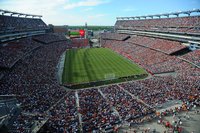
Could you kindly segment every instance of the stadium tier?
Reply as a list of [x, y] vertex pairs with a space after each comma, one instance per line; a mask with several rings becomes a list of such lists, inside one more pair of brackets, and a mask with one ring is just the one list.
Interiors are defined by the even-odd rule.
[[43, 30], [47, 29], [47, 25], [40, 19], [36, 18], [26, 18], [18, 17], [8, 16], [0, 15], [0, 33], [3, 34], [13, 33], [20, 32], [32, 31]]
[[82, 48], [90, 46], [89, 45], [89, 40], [88, 39], [80, 38], [73, 38], [75, 39], [71, 39], [72, 43], [72, 46], [70, 47], [75, 48]]
[[32, 51], [37, 48], [40, 47], [41, 44], [37, 43], [38, 42], [33, 41], [29, 38], [25, 38], [23, 39], [22, 39], [14, 41], [8, 42], [9, 43], [0, 44], [0, 56], [1, 54], [0, 59], [0, 67], [9, 68], [10, 68], [19, 60], [24, 57], [24, 56]]
[[75, 92], [73, 91], [69, 91], [71, 92], [66, 92], [65, 98], [61, 100], [55, 107], [50, 110], [51, 116], [49, 120], [48, 120], [40, 131], [41, 132], [63, 132], [67, 131], [75, 133], [80, 131], [80, 127], [79, 126], [80, 124], [78, 118], [78, 109], [76, 106], [76, 101]]
[[143, 19], [137, 20], [117, 20], [116, 24], [115, 25], [116, 30], [125, 29], [135, 30], [144, 31], [152, 31], [169, 32], [178, 32], [195, 33], [199, 33], [200, 29], [200, 16], [188, 16], [190, 17], [185, 17], [167, 18], [161, 18], [151, 19], [147, 19], [141, 20]]
[[[120, 34], [116, 31], [115, 33], [106, 33], [100, 34], [100, 46], [103, 48], [90, 48], [89, 45], [90, 40], [86, 38], [66, 39], [65, 35], [54, 33], [44, 33], [41, 35], [35, 35], [25, 36], [21, 39], [17, 38], [11, 41], [0, 43], [0, 106], [0, 127], [6, 117], [10, 121], [6, 125], [10, 133], [26, 133], [35, 132], [42, 133], [46, 132], [61, 133], [85, 133], [92, 132], [96, 133], [105, 132], [117, 132], [122, 127], [129, 125], [133, 127], [137, 127], [149, 121], [160, 120], [166, 116], [171, 116], [178, 112], [193, 110], [196, 105], [199, 109], [200, 103], [200, 54], [199, 50], [190, 51], [187, 45], [183, 45], [182, 41], [166, 38], [158, 38], [154, 36], [136, 35], [138, 34]], [[75, 89], [67, 88], [59, 80], [62, 76], [64, 68], [66, 68], [70, 74], [68, 79], [75, 77], [84, 81], [88, 72], [94, 77], [97, 72], [101, 73], [101, 71], [107, 73], [104, 79], [108, 78], [112, 81], [112, 76], [117, 74], [109, 74], [114, 70], [102, 70], [108, 65], [116, 65], [112, 69], [125, 73], [126, 66], [122, 65], [124, 60], [133, 65], [137, 64], [137, 68], [133, 68], [128, 65], [129, 70], [144, 69], [148, 72], [148, 76], [141, 79], [128, 81], [126, 76], [125, 81], [109, 84], [104, 81], [104, 85], [97, 86], [96, 81], [90, 83], [90, 88], [81, 88]], [[174, 30], [182, 32], [192, 32], [199, 33], [199, 17], [195, 16], [180, 18], [167, 18], [139, 20], [117, 20], [115, 27], [118, 29], [129, 28], [136, 30], [149, 30], [160, 31], [165, 30], [170, 31]], [[6, 35], [14, 31], [21, 33], [28, 30], [36, 30], [45, 29], [46, 26], [41, 19], [29, 18], [23, 18], [0, 15], [1, 31], [2, 35]], [[107, 49], [123, 60], [116, 60], [108, 54], [104, 52], [96, 53], [103, 49]], [[8, 100], [7, 97], [14, 97], [17, 104], [13, 103], [9, 106], [5, 104], [4, 100]], [[175, 105], [180, 102], [179, 107], [169, 109], [169, 101]], [[91, 49], [93, 55], [89, 59], [88, 54]], [[86, 73], [78, 73], [75, 71], [70, 71], [73, 70], [83, 71]], [[171, 124], [171, 128], [175, 130], [175, 126]], [[18, 109], [18, 111], [13, 111], [13, 107]], [[59, 78], [60, 70], [62, 73]], [[72, 51], [72, 57], [69, 51]], [[164, 126], [162, 127], [170, 129]]]
[[182, 63], [183, 65], [184, 63], [184, 62], [178, 58], [177, 58], [174, 56], [170, 56], [164, 53], [156, 51], [147, 47], [145, 47], [138, 45], [130, 43], [111, 40], [106, 40], [105, 43], [106, 44], [101, 46], [105, 47], [110, 48], [127, 58], [128, 58], [134, 62], [138, 63], [140, 65], [145, 68], [148, 71], [155, 74], [156, 73], [170, 72], [178, 70]]
[[49, 34], [39, 35], [33, 37], [33, 41], [34, 40], [41, 43], [46, 44], [54, 42], [64, 41], [68, 41], [67, 40], [64, 34], [62, 34], [54, 33], [56, 34], [50, 33]]
[[155, 38], [140, 36], [132, 36], [131, 38], [127, 40], [127, 42], [143, 46], [158, 50], [159, 50], [168, 54], [172, 54], [173, 53], [181, 50], [186, 48], [187, 47], [181, 44], [181, 43], [177, 41], [173, 41], [164, 39]]
[[191, 52], [182, 56], [181, 57], [191, 62], [192, 62], [197, 65], [200, 66], [200, 50], [195, 50], [197, 51]]
[[115, 40], [124, 41], [128, 39], [129, 38], [131, 37], [128, 35], [123, 34], [111, 33], [105, 33], [101, 35], [101, 38], [104, 39]]
[[46, 31], [49, 31], [49, 27], [45, 24], [41, 18], [43, 16], [27, 14], [3, 10], [0, 9], [0, 42], [4, 42], [13, 40], [34, 35], [38, 35], [46, 33]]

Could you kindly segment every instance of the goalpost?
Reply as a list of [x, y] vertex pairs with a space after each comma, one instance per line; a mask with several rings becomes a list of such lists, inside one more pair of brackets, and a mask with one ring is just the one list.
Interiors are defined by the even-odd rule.
[[110, 80], [115, 79], [115, 73], [108, 73], [110, 74], [105, 74], [104, 77], [105, 80]]

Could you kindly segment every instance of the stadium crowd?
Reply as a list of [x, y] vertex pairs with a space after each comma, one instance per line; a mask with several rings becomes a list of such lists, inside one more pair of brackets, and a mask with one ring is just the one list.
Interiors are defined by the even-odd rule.
[[126, 42], [121, 41], [109, 40], [103, 40], [104, 44], [101, 46], [105, 47], [110, 48], [129, 59], [137, 63], [143, 67], [149, 72], [153, 74], [167, 72], [171, 72], [176, 71], [183, 68], [184, 67], [186, 68], [190, 66], [188, 63], [186, 63], [180, 59], [175, 57], [176, 56], [171, 56], [158, 51], [154, 50], [134, 44]]
[[[0, 68], [7, 67], [9, 70], [0, 75], [0, 95], [15, 95], [19, 102], [22, 111], [18, 117], [13, 121], [11, 131], [17, 133], [26, 132], [30, 132], [34, 126], [36, 121], [43, 121], [47, 119], [47, 121], [39, 132], [56, 132], [60, 133], [67, 132], [100, 132], [108, 129], [115, 130], [119, 124], [129, 123], [138, 124], [156, 117], [155, 110], [158, 107], [171, 100], [180, 100], [185, 104], [198, 102], [200, 98], [200, 69], [195, 67], [188, 63], [174, 56], [168, 55], [183, 48], [178, 42], [139, 36], [132, 36], [130, 40], [128, 35], [113, 34], [109, 33], [102, 38], [102, 46], [109, 48], [115, 51], [145, 68], [152, 75], [147, 79], [131, 82], [122, 83], [114, 85], [109, 85], [101, 87], [74, 91], [67, 91], [61, 87], [57, 80], [56, 74], [57, 72], [57, 65], [60, 59], [61, 54], [69, 48], [83, 46], [82, 40], [68, 41], [62, 35], [52, 34], [47, 34], [10, 42], [6, 44], [2, 44], [0, 48]], [[175, 26], [177, 31], [186, 31], [196, 32], [195, 27], [198, 26], [199, 17], [179, 18], [143, 20], [123, 21], [121, 20], [116, 23], [117, 28], [131, 26], [136, 29], [159, 30], [168, 29]], [[5, 20], [0, 22], [0, 31], [24, 31], [24, 24], [26, 29], [44, 29], [46, 26], [41, 19], [17, 18], [12, 19], [8, 16], [4, 16], [0, 15], [0, 20]], [[198, 51], [193, 51], [181, 57], [196, 64], [199, 64], [200, 57]], [[153, 75], [168, 72], [172, 72], [174, 75], [161, 76]], [[83, 43], [88, 46], [89, 42], [85, 40], [88, 43]], [[165, 54], [161, 51], [163, 51], [169, 54]]]
[[31, 31], [38, 30], [42, 30], [47, 29], [47, 25], [40, 19], [36, 18], [32, 19], [34, 18], [30, 18], [14, 17], [10, 16], [0, 15], [0, 34], [6, 34], [16, 32]]
[[34, 40], [42, 43], [47, 44], [55, 42], [63, 41], [67, 41], [66, 36], [65, 38], [64, 34], [59, 33], [61, 34], [55, 33], [51, 33], [47, 34], [39, 35], [33, 37]]
[[57, 82], [57, 78], [55, 77], [56, 69], [57, 64], [61, 54], [68, 48], [68, 42], [58, 42], [47, 45], [44, 45], [38, 49], [30, 52], [25, 56], [20, 59], [13, 68], [4, 75], [0, 82], [0, 89], [1, 87], [0, 95], [8, 95], [15, 94], [20, 103], [24, 113], [29, 114], [37, 115], [45, 113], [54, 103], [64, 96], [65, 92], [60, 86]]
[[146, 116], [148, 114], [153, 113], [153, 110], [142, 103], [139, 102], [135, 99], [129, 94], [125, 92], [119, 87], [116, 85], [110, 85], [112, 86], [104, 87], [101, 89], [102, 91], [108, 99], [110, 104], [114, 107], [115, 107], [122, 119], [122, 120], [130, 122], [131, 121], [137, 118]]
[[189, 53], [182, 56], [182, 58], [183, 58], [199, 66], [200, 66], [200, 50], [196, 50], [192, 52], [189, 52]]
[[76, 133], [80, 132], [79, 122], [78, 117], [78, 110], [76, 106], [76, 102], [75, 93], [72, 91], [68, 92], [66, 92], [66, 94], [62, 100], [57, 104], [57, 106], [51, 109], [49, 115], [50, 113], [49, 119], [45, 124], [43, 127], [39, 132], [54, 132], [58, 133], [71, 132]]
[[[132, 123], [138, 123], [155, 118], [154, 108], [170, 100], [194, 101], [194, 99], [199, 98], [199, 94], [200, 82], [199, 78], [200, 74], [200, 70], [192, 67], [186, 63], [182, 66], [177, 65], [177, 76], [175, 77], [170, 76], [162, 77], [155, 77], [145, 80], [126, 83], [123, 83], [118, 86], [116, 85], [110, 85], [106, 87], [100, 87], [99, 90], [94, 88], [90, 89], [77, 91], [78, 93], [78, 98], [76, 96], [74, 92], [67, 92], [60, 87], [55, 76], [57, 62], [58, 64], [59, 57], [69, 46], [68, 42], [55, 42], [47, 45], [43, 45], [38, 49], [31, 52], [16, 63], [11, 72], [7, 73], [3, 78], [0, 86], [2, 90], [0, 94], [15, 94], [22, 106], [23, 111], [21, 115], [14, 121], [12, 129], [16, 129], [16, 132], [21, 132], [31, 128], [33, 124], [33, 120], [44, 119], [44, 116], [49, 118], [46, 124], [42, 127], [41, 131], [70, 132], [78, 132], [81, 128], [79, 121], [78, 114], [80, 114], [83, 122], [82, 125], [82, 130], [86, 132], [91, 131], [96, 131], [96, 132], [107, 129], [115, 130], [115, 125], [120, 124], [121, 120]], [[149, 49], [129, 43], [124, 43], [117, 41], [109, 41], [116, 45], [104, 45], [123, 54], [135, 53], [133, 54], [141, 57], [134, 61], [139, 61], [140, 58], [149, 64], [145, 66], [153, 65], [158, 66], [159, 62], [168, 58], [170, 59], [169, 55], [164, 54], [157, 51], [155, 52]], [[125, 91], [123, 89], [143, 100], [146, 104], [139, 101]], [[49, 108], [62, 98], [63, 96], [65, 98], [55, 105], [52, 109]], [[146, 60], [151, 58], [158, 59], [154, 62], [148, 61]], [[76, 102], [77, 98], [79, 102], [79, 107]], [[145, 51], [147, 52], [140, 52], [141, 49]], [[188, 67], [188, 71], [184, 69]]]
[[173, 53], [181, 50], [187, 47], [183, 45], [182, 46], [180, 42], [168, 40], [163, 39], [155, 38], [140, 36], [132, 36], [131, 38], [127, 40], [127, 42], [143, 46], [151, 48], [157, 50], [159, 50], [168, 54], [172, 54]]
[[74, 38], [72, 39], [71, 40], [71, 44], [72, 42], [71, 48], [82, 48], [90, 46], [89, 45], [89, 40], [88, 39], [80, 38]]
[[40, 47], [41, 44], [38, 43], [34, 41], [31, 41], [31, 38], [23, 38], [25, 39], [16, 40], [18, 41], [13, 41], [6, 43], [0, 44], [0, 67], [10, 68], [20, 59], [24, 56], [31, 51], [39, 47]]
[[116, 40], [123, 41], [131, 37], [129, 35], [114, 33], [102, 33], [101, 36], [102, 40], [103, 39]]
[[90, 132], [94, 131], [99, 132], [112, 128], [111, 129], [115, 128], [113, 127], [120, 122], [118, 115], [114, 112], [109, 104], [101, 95], [98, 91], [97, 89], [90, 89], [88, 90], [82, 90], [78, 91], [79, 97], [80, 109], [79, 111], [82, 116], [83, 126], [83, 132]]
[[169, 32], [178, 32], [195, 33], [199, 33], [200, 24], [199, 26], [200, 17], [198, 16], [191, 16], [187, 17], [183, 17], [167, 18], [146, 19], [141, 20], [117, 20], [116, 24], [115, 25], [116, 29], [127, 29], [136, 30], [140, 30], [144, 31], [144, 30], [148, 31], [152, 31]]
[[[58, 44], [53, 44], [48, 46], [44, 46], [41, 48], [23, 58], [22, 60], [18, 61], [16, 67], [14, 67], [12, 71], [6, 75], [5, 75], [1, 81], [1, 90], [0, 94], [13, 94], [20, 95], [20, 99], [24, 102], [27, 107], [25, 107], [25, 110], [29, 110], [30, 107], [32, 111], [36, 112], [33, 110], [43, 111], [50, 105], [49, 102], [50, 99], [45, 98], [48, 97], [52, 97], [56, 98], [50, 101], [55, 102], [57, 97], [61, 97], [56, 95], [63, 95], [62, 93], [63, 91], [58, 87], [60, 87], [56, 81], [55, 73], [56, 71], [56, 66], [59, 58], [58, 54], [59, 55], [65, 51], [67, 47], [68, 47], [66, 43], [56, 43]], [[43, 107], [37, 108], [34, 106], [40, 106], [40, 105]], [[43, 95], [48, 91], [49, 92], [47, 95]], [[54, 95], [55, 91], [57, 91], [58, 92]], [[49, 104], [45, 105], [46, 101]], [[28, 95], [32, 95], [31, 97]]]
[[[199, 97], [200, 92], [199, 91], [199, 84], [198, 77], [197, 77], [193, 80], [187, 81], [190, 79], [186, 78], [184, 79], [180, 77], [165, 76], [167, 77], [155, 77], [148, 79], [136, 82], [132, 82], [123, 84], [121, 84], [122, 87], [128, 91], [136, 96], [137, 96], [152, 107], [157, 108], [155, 107], [160, 107], [165, 103], [171, 100], [176, 100], [187, 101], [194, 100], [190, 98], [195, 98]], [[151, 89], [154, 88], [153, 90]]]

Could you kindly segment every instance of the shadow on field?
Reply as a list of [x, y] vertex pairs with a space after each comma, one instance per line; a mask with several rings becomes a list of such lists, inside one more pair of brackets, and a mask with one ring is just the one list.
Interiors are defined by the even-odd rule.
[[70, 83], [74, 80], [72, 79], [73, 77], [73, 72], [72, 68], [73, 70], [73, 65], [72, 65], [75, 58], [76, 52], [77, 50], [76, 49], [72, 49], [73, 51], [74, 52], [70, 52], [73, 54], [69, 54], [69, 56], [68, 60], [71, 60], [67, 62], [70, 64], [67, 64], [68, 68], [67, 66], [68, 71], [67, 72], [69, 73], [67, 79], [69, 80], [66, 80]]

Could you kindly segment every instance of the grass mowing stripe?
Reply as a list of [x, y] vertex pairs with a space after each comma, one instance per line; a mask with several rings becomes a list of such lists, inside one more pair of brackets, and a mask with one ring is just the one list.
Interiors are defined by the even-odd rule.
[[116, 73], [115, 73], [118, 78], [123, 72], [122, 73], [121, 69], [117, 63], [116, 65], [117, 61], [114, 61], [115, 56], [114, 58], [111, 54], [109, 59], [111, 60], [108, 60], [108, 62], [110, 65], [114, 65], [116, 67], [113, 67], [113, 68]]
[[[112, 56], [112, 58], [111, 62], [115, 65], [116, 65], [118, 71], [120, 71], [119, 77], [120, 76], [122, 72], [122, 75], [124, 73], [126, 69], [123, 69], [125, 65], [122, 65], [122, 62], [120, 62], [124, 60], [120, 60], [117, 62], [116, 60], [115, 62], [116, 59], [116, 56]], [[114, 61], [113, 59], [114, 59], [115, 59]]]
[[[134, 71], [136, 69], [133, 69], [131, 65], [135, 65], [136, 64], [131, 64], [130, 66], [130, 61], [129, 63], [128, 59], [123, 59], [127, 61], [125, 62], [127, 66], [127, 70], [128, 68], [130, 72]], [[117, 55], [121, 57], [119, 58], [125, 58], [119, 55]], [[122, 67], [125, 66], [124, 64]], [[120, 62], [119, 66], [121, 64]], [[137, 72], [136, 70], [135, 72]], [[112, 52], [113, 52], [113, 51], [112, 50]]]
[[[102, 76], [104, 76], [105, 79], [105, 75], [108, 74], [115, 73], [115, 75], [117, 71], [116, 70], [112, 68], [112, 64], [110, 64], [110, 60], [108, 60], [113, 58], [111, 56], [108, 58], [105, 53], [102, 53], [102, 57], [103, 63], [102, 62], [103, 68], [103, 70], [104, 72]], [[107, 67], [104, 66], [109, 65], [111, 66], [109, 70]]]
[[137, 74], [143, 74], [147, 73], [144, 70], [140, 68], [136, 65], [132, 63], [128, 60], [109, 49], [105, 48], [93, 48], [89, 49], [84, 49], [68, 50], [66, 53], [65, 62], [65, 66], [63, 72], [63, 83], [80, 83], [94, 81], [101, 80], [105, 80], [105, 75], [109, 74], [114, 73], [116, 77], [120, 77], [129, 76]]

